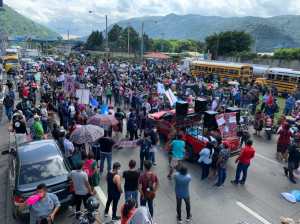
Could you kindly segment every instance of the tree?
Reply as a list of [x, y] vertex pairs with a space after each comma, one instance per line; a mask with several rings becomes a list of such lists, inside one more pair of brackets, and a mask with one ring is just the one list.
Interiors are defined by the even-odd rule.
[[222, 32], [218, 34], [216, 33], [207, 37], [205, 41], [206, 43], [207, 50], [209, 50], [212, 54], [214, 59], [215, 59], [220, 55], [229, 55], [234, 53], [245, 52], [249, 52], [251, 46], [252, 40], [251, 35], [247, 33], [242, 31], [229, 31], [225, 32]]
[[134, 28], [130, 27], [126, 27], [123, 31], [121, 36], [122, 44], [122, 48], [123, 50], [127, 50], [128, 40], [128, 29], [129, 31], [129, 38], [130, 52], [138, 52], [140, 49], [140, 41], [139, 34]]
[[122, 27], [121, 27], [117, 24], [115, 24], [108, 33], [108, 39], [110, 42], [114, 42], [118, 41], [121, 36], [123, 30]]
[[85, 48], [89, 50], [100, 50], [102, 47], [103, 41], [103, 37], [102, 32], [97, 31], [93, 31], [88, 38], [86, 44], [85, 43]]

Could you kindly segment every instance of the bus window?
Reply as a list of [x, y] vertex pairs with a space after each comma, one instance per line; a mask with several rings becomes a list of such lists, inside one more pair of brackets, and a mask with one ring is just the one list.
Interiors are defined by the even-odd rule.
[[283, 81], [289, 82], [289, 76], [283, 76]]
[[294, 84], [295, 83], [297, 83], [298, 79], [297, 81], [297, 77], [290, 77], [290, 82]]
[[270, 80], [275, 80], [275, 75], [273, 74], [268, 74], [267, 78]]
[[229, 74], [234, 74], [234, 70], [229, 70]]
[[276, 78], [276, 80], [281, 81], [282, 79], [282, 75], [277, 75]]
[[212, 68], [212, 69], [213, 74], [216, 70], [215, 68]]

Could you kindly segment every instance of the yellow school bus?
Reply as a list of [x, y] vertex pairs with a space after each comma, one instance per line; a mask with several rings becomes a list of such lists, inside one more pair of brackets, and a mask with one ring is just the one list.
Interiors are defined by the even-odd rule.
[[6, 73], [8, 73], [8, 74], [18, 70], [19, 66], [20, 66], [19, 63], [19, 59], [17, 55], [7, 55], [9, 56], [4, 56], [3, 59], [4, 68]]
[[264, 75], [265, 84], [269, 87], [274, 86], [277, 88], [278, 92], [283, 93], [285, 92], [290, 93], [294, 93], [299, 89], [300, 83], [300, 71], [292, 70], [294, 69], [280, 68], [269, 68]]
[[226, 79], [231, 80], [239, 80], [244, 83], [245, 82], [250, 82], [253, 78], [253, 69], [252, 65], [248, 64], [234, 63], [230, 62], [208, 61], [192, 61], [190, 71], [193, 76], [201, 76], [205, 78], [212, 76], [215, 76], [222, 81], [226, 78]]

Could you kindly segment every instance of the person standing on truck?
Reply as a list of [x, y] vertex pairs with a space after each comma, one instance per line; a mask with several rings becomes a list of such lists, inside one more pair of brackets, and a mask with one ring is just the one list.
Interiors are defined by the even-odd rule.
[[[246, 181], [247, 177], [247, 172], [250, 165], [251, 160], [254, 158], [255, 154], [255, 150], [252, 145], [253, 143], [253, 142], [250, 138], [246, 143], [245, 147], [241, 150], [239, 157], [237, 158], [235, 162], [239, 164], [237, 166], [235, 180], [232, 180], [231, 183], [236, 185], [240, 183], [242, 185], [244, 185]], [[242, 172], [243, 174], [243, 176], [241, 180], [240, 181], [240, 176]]]

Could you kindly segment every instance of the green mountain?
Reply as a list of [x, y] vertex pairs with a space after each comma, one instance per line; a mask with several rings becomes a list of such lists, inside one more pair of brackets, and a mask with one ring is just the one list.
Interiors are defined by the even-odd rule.
[[8, 36], [13, 37], [22, 36], [41, 39], [56, 39], [61, 36], [57, 33], [29, 19], [15, 11], [9, 7], [5, 5], [3, 9], [0, 9], [0, 33], [3, 32], [7, 34]]
[[187, 15], [182, 15], [170, 14], [166, 16], [144, 17], [125, 20], [118, 22], [120, 26], [125, 27], [129, 24], [140, 31], [142, 22], [144, 22], [144, 30], [149, 36], [154, 38], [175, 39], [191, 39], [204, 41], [207, 36], [217, 32], [227, 31], [232, 30], [245, 31], [251, 34], [255, 43], [253, 47], [254, 48], [261, 52], [266, 51], [273, 51], [274, 49], [288, 47], [300, 47], [300, 16], [295, 15], [279, 16], [266, 18], [256, 17], [227, 17], [207, 16], [195, 15], [191, 14]]

